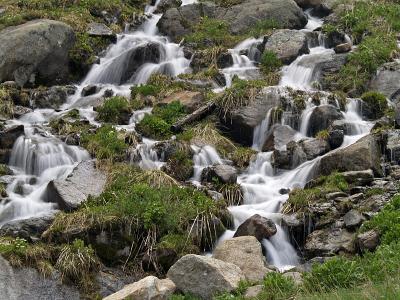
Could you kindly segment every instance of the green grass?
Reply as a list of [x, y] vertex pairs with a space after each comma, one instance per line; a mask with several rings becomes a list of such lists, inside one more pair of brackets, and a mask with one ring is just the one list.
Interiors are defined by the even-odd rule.
[[382, 94], [378, 92], [372, 91], [362, 94], [361, 99], [367, 104], [370, 109], [374, 119], [377, 119], [383, 116], [384, 116], [385, 113], [388, 107], [387, 101], [386, 97]]
[[117, 96], [106, 99], [104, 103], [96, 109], [98, 114], [97, 119], [103, 122], [114, 124], [124, 124], [127, 118], [127, 115], [130, 115], [132, 112], [129, 101], [125, 98], [120, 96]]
[[281, 65], [282, 67], [282, 63], [281, 61], [274, 52], [270, 51], [265, 51], [262, 56], [261, 59], [261, 66], [262, 70], [266, 73], [275, 72], [280, 69]]
[[154, 107], [151, 115], [147, 115], [136, 125], [136, 129], [145, 136], [156, 139], [166, 139], [172, 136], [171, 126], [181, 117], [185, 114], [184, 106], [177, 101], [175, 101], [165, 105], [161, 105]]

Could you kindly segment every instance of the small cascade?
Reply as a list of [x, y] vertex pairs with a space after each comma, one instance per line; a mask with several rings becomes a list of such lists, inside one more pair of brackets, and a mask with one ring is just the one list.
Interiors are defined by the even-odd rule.
[[272, 115], [276, 108], [275, 107], [268, 110], [267, 114], [265, 118], [254, 130], [253, 139], [253, 143], [252, 148], [259, 151], [262, 149], [261, 148], [265, 142], [266, 137], [266, 133], [268, 132], [270, 125], [274, 123], [272, 116]]
[[306, 102], [306, 107], [303, 111], [301, 117], [300, 128], [300, 132], [303, 136], [307, 136], [308, 133], [309, 123], [312, 113], [316, 107], [312, 102], [310, 99]]
[[200, 147], [192, 144], [192, 148], [195, 153], [193, 157], [194, 167], [194, 174], [190, 181], [197, 186], [201, 185], [201, 175], [203, 170], [207, 167], [211, 166], [215, 164], [222, 164], [223, 162], [221, 158], [218, 154], [215, 148], [209, 145], [204, 146]]
[[57, 208], [57, 204], [45, 202], [45, 192], [48, 184], [51, 180], [66, 178], [77, 164], [79, 162], [90, 158], [89, 154], [84, 150], [76, 146], [69, 146], [54, 137], [40, 133], [36, 133], [37, 129], [28, 126], [25, 130], [25, 135], [18, 138], [13, 147], [9, 165], [15, 174], [10, 176], [9, 183], [7, 187], [8, 198], [3, 201], [0, 205], [0, 225], [13, 220], [26, 218], [49, 213], [53, 211]]

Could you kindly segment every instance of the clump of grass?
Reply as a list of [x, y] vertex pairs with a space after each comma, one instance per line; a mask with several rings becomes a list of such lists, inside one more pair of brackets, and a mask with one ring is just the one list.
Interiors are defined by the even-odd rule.
[[115, 124], [125, 124], [130, 115], [132, 111], [129, 101], [125, 98], [120, 96], [117, 96], [106, 99], [103, 104], [96, 109], [98, 114], [97, 119], [103, 122]]
[[386, 97], [382, 94], [378, 92], [371, 91], [363, 94], [362, 94], [361, 98], [368, 106], [371, 111], [372, 115], [373, 118], [376, 119], [381, 117], [384, 116], [386, 110], [387, 110], [388, 106]]
[[176, 187], [181, 185], [173, 178], [164, 172], [160, 170], [147, 170], [149, 171], [139, 172], [138, 171], [137, 176], [134, 180], [137, 182], [145, 182], [151, 186], [155, 188], [168, 187]]
[[241, 147], [237, 146], [235, 150], [227, 155], [228, 159], [232, 160], [233, 163], [238, 167], [242, 169], [248, 167], [252, 159], [256, 156], [257, 152], [251, 148], [245, 147]]
[[83, 145], [87, 148], [90, 153], [100, 160], [106, 160], [111, 162], [120, 161], [124, 160], [128, 146], [125, 142], [123, 138], [119, 134], [116, 129], [109, 125], [103, 125], [93, 134], [84, 134], [82, 137], [82, 141]]
[[62, 249], [58, 258], [55, 266], [60, 272], [63, 279], [67, 278], [71, 280], [76, 282], [81, 280], [85, 277], [92, 272], [96, 271], [99, 267], [99, 262], [93, 250], [90, 246], [86, 246], [82, 240], [77, 239], [71, 244], [65, 245]]
[[219, 192], [222, 194], [224, 199], [225, 199], [228, 206], [237, 206], [243, 204], [244, 196], [243, 192], [240, 185], [238, 184], [224, 184], [219, 188]]
[[265, 51], [262, 56], [261, 59], [261, 67], [264, 73], [268, 74], [269, 73], [278, 71], [282, 65], [282, 62], [273, 51]]
[[319, 131], [316, 135], [316, 138], [322, 140], [328, 140], [329, 136], [329, 131], [327, 130], [323, 130]]
[[171, 126], [181, 117], [185, 114], [185, 110], [183, 105], [179, 101], [175, 101], [165, 105], [161, 106], [157, 106], [153, 109], [153, 113], [151, 115], [147, 115], [136, 125], [136, 129], [145, 136], [157, 139], [165, 139], [171, 137], [173, 134], [171, 130]]
[[175, 178], [181, 181], [188, 180], [193, 174], [193, 160], [190, 152], [183, 150], [179, 149], [172, 154], [168, 159], [165, 168], [166, 172]]

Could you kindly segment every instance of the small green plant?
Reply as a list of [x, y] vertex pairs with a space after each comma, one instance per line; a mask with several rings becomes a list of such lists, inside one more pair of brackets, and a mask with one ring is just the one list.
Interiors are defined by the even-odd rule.
[[106, 99], [102, 105], [97, 108], [97, 112], [98, 114], [97, 119], [103, 122], [115, 124], [124, 124], [128, 120], [130, 115], [132, 112], [129, 101], [125, 98], [120, 96], [117, 96]]
[[265, 51], [262, 56], [261, 59], [261, 67], [264, 72], [267, 73], [275, 72], [279, 70], [282, 65], [282, 62], [273, 51]]
[[262, 293], [261, 299], [263, 296], [267, 299], [288, 299], [297, 293], [297, 288], [295, 282], [290, 278], [286, 278], [280, 273], [271, 272], [266, 275], [263, 282], [264, 288], [263, 295]]
[[361, 99], [367, 104], [369, 109], [371, 110], [372, 116], [375, 119], [382, 117], [388, 107], [387, 101], [386, 97], [382, 94], [378, 92], [377, 92], [372, 91], [364, 93], [361, 97]]
[[329, 139], [329, 135], [330, 135], [328, 130], [322, 130], [320, 131], [316, 134], [316, 138], [322, 140], [327, 140]]
[[160, 87], [156, 85], [152, 84], [142, 84], [144, 85], [140, 85], [131, 87], [131, 99], [134, 99], [139, 96], [157, 96], [157, 95], [160, 91]]

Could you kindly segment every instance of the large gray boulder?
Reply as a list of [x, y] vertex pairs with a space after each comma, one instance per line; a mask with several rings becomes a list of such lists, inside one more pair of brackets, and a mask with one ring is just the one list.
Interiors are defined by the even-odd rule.
[[69, 71], [68, 65], [69, 61], [68, 55], [69, 51], [73, 46], [75, 41], [75, 35], [73, 29], [65, 23], [46, 19], [32, 21], [13, 27], [8, 27], [0, 32], [0, 82], [11, 80], [17, 82], [19, 86], [24, 86], [28, 82], [46, 85], [51, 85], [65, 82], [68, 79]]
[[365, 136], [355, 143], [345, 148], [336, 150], [329, 153], [321, 158], [317, 167], [316, 173], [322, 175], [328, 175], [335, 170], [343, 172], [348, 171], [362, 171], [370, 169], [377, 175], [382, 175], [382, 169], [380, 165], [381, 151], [376, 137], [372, 135]]
[[310, 117], [309, 122], [307, 133], [310, 136], [314, 136], [320, 131], [328, 129], [331, 124], [336, 120], [343, 119], [343, 116], [339, 109], [332, 105], [320, 105], [314, 109]]
[[167, 273], [167, 277], [173, 281], [177, 288], [185, 293], [188, 293], [206, 300], [210, 299], [217, 294], [234, 291], [238, 288], [239, 282], [245, 279], [245, 276], [239, 267], [233, 264], [209, 257], [190, 254], [184, 256], [173, 265]]
[[237, 180], [237, 171], [233, 166], [227, 165], [216, 165], [204, 169], [202, 173], [202, 181], [205, 182], [212, 182], [217, 179], [220, 183], [234, 184]]
[[171, 37], [174, 41], [178, 42], [186, 35], [191, 33], [195, 25], [199, 23], [202, 17], [214, 18], [219, 19], [227, 23], [232, 34], [242, 34], [248, 31], [260, 21], [267, 19], [274, 20], [279, 28], [300, 29], [306, 25], [307, 19], [304, 13], [296, 4], [293, 0], [271, 0], [267, 1], [257, 0], [250, 0], [227, 8], [219, 7], [214, 4], [206, 2], [187, 5], [181, 7], [168, 9], [157, 24], [160, 32]]
[[262, 248], [260, 242], [255, 237], [249, 236], [242, 236], [226, 240], [217, 245], [213, 252], [213, 258], [237, 265], [243, 272], [247, 280], [253, 282], [257, 282], [262, 280], [268, 272], [272, 272], [266, 266], [266, 262], [262, 252]]
[[289, 126], [285, 125], [275, 124], [266, 134], [265, 141], [263, 145], [262, 146], [262, 151], [264, 152], [276, 150], [284, 149], [287, 144], [292, 141], [293, 141], [297, 133], [296, 131]]
[[39, 108], [50, 108], [57, 109], [66, 102], [69, 96], [74, 94], [77, 89], [73, 86], [54, 86], [49, 88], [40, 88], [32, 91], [30, 96], [30, 100], [31, 104], [34, 109]]
[[168, 300], [174, 292], [176, 288], [174, 283], [169, 279], [165, 279], [161, 280], [154, 276], [148, 276], [137, 282], [127, 285], [119, 291], [102, 299], [105, 300], [117, 300], [132, 299], [155, 300]]
[[260, 243], [264, 239], [266, 239], [276, 234], [277, 230], [275, 223], [271, 220], [261, 216], [257, 214], [255, 214], [240, 225], [236, 231], [233, 237], [250, 236], [254, 236]]
[[64, 285], [61, 282], [60, 276], [54, 274], [49, 277], [44, 277], [34, 269], [30, 268], [15, 268], [10, 265], [7, 260], [0, 256], [0, 291], [1, 299], [6, 300], [34, 300], [38, 299], [55, 300], [64, 300], [66, 299], [71, 300], [80, 299], [79, 291], [75, 287]]
[[54, 215], [50, 214], [51, 215], [46, 215], [38, 217], [34, 217], [26, 219], [19, 220], [15, 220], [5, 223], [0, 229], [0, 236], [6, 236], [19, 237], [29, 241], [36, 241], [40, 239], [42, 233], [49, 228], [54, 219]]
[[61, 209], [69, 211], [77, 208], [88, 199], [89, 196], [99, 196], [104, 190], [106, 182], [106, 174], [96, 168], [94, 160], [81, 162], [67, 178], [63, 180], [54, 180], [49, 183], [47, 191], [47, 200], [58, 204]]
[[294, 30], [289, 30], [285, 29], [283, 30], [279, 30], [270, 36], [266, 42], [264, 51], [270, 51], [276, 54], [279, 59], [285, 64], [289, 64], [295, 60], [298, 56], [309, 53], [308, 43], [306, 34], [302, 31]]
[[385, 64], [380, 68], [375, 76], [371, 81], [369, 85], [369, 89], [377, 91], [385, 95], [389, 100], [396, 101], [400, 100], [400, 62], [396, 61], [397, 62], [392, 62]]

